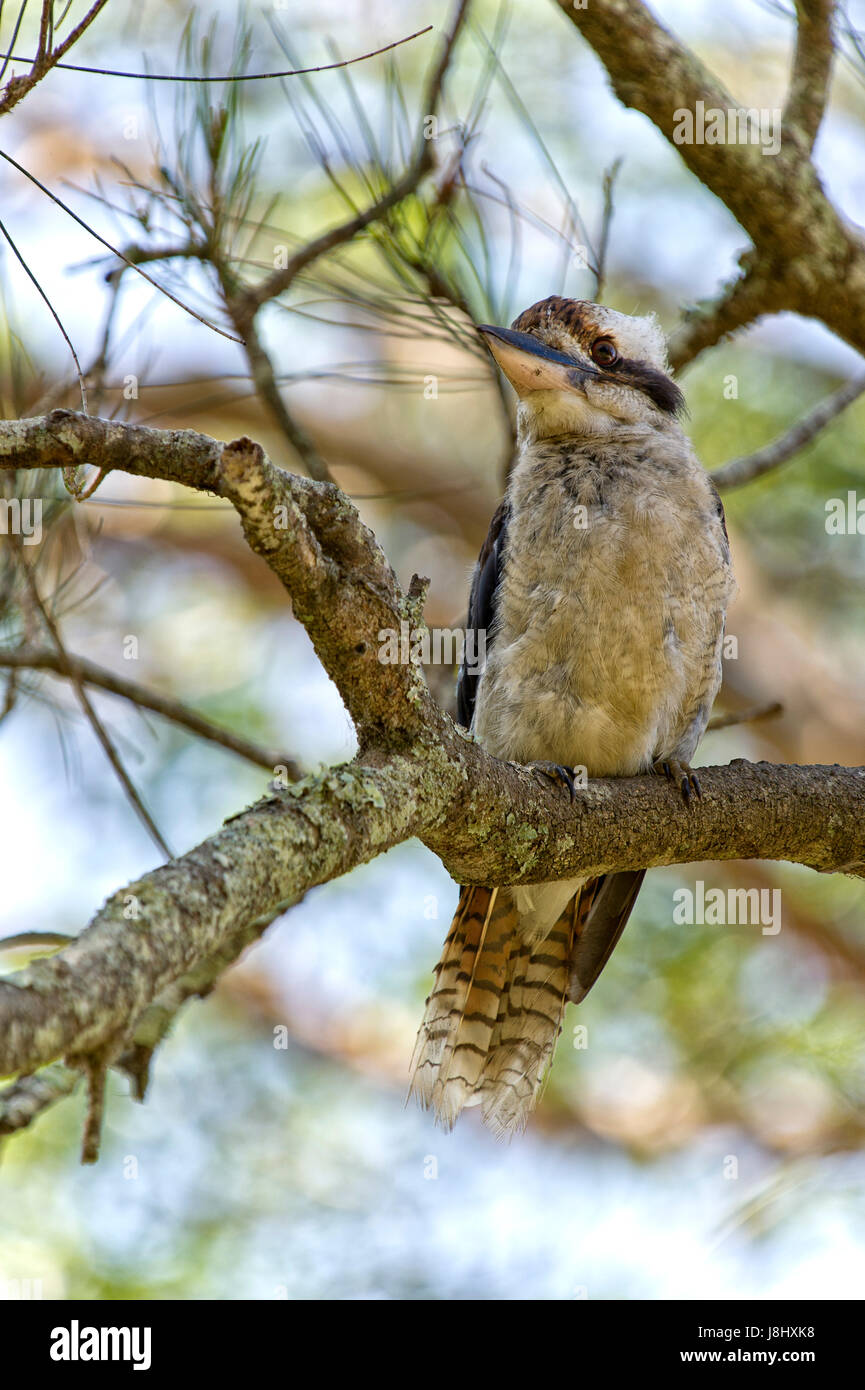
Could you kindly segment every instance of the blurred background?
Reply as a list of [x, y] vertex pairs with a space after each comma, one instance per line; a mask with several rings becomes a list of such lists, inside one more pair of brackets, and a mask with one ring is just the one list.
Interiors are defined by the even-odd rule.
[[[144, 1107], [112, 1073], [102, 1155], [94, 1169], [76, 1165], [84, 1100], [67, 1099], [4, 1145], [0, 1167], [0, 1289], [29, 1278], [50, 1298], [852, 1298], [865, 1289], [865, 928], [862, 884], [777, 863], [696, 864], [651, 872], [621, 946], [585, 1005], [569, 1012], [545, 1097], [525, 1136], [503, 1146], [468, 1112], [450, 1137], [404, 1103], [410, 1048], [458, 892], [434, 855], [412, 842], [318, 891], [278, 921], [205, 1000], [188, 1005], [158, 1056]], [[616, 103], [598, 60], [553, 5], [475, 0], [447, 78], [431, 177], [374, 230], [313, 264], [257, 322], [287, 423], [255, 387], [244, 351], [153, 289], [10, 165], [2, 166], [2, 220], [66, 328], [88, 377], [94, 413], [219, 436], [253, 435], [283, 467], [327, 471], [353, 497], [401, 576], [429, 575], [428, 624], [453, 627], [463, 618], [469, 573], [503, 484], [511, 449], [512, 402], [471, 333], [470, 320], [504, 323], [548, 293], [596, 297], [627, 313], [655, 311], [667, 331], [733, 274], [745, 235], [647, 121]], [[4, 120], [5, 149], [94, 229], [209, 323], [231, 330], [225, 294], [280, 267], [296, 247], [367, 203], [409, 164], [448, 7], [438, 1], [252, 5], [123, 4], [111, 2], [70, 57], [80, 64], [150, 73], [263, 72], [357, 56], [433, 23], [437, 31], [348, 68], [280, 80], [192, 86], [56, 70]], [[35, 571], [68, 650], [183, 703], [312, 770], [354, 755], [352, 724], [274, 577], [246, 547], [231, 507], [168, 485], [112, 474], [78, 506], [47, 476], [18, 479], [20, 493], [43, 497], [45, 532]], [[865, 488], [865, 398], [781, 470], [724, 496], [739, 585], [720, 707], [729, 712], [779, 700], [782, 717], [708, 734], [699, 758], [865, 764], [864, 536], [826, 534], [826, 501]], [[18, 670], [0, 726], [0, 933], [81, 930], [107, 894], [163, 860], [124, 795], [66, 681]], [[709, 469], [767, 443], [862, 365], [819, 324], [782, 315], [705, 354], [681, 373], [697, 452]], [[90, 694], [163, 837], [181, 853], [266, 790], [268, 771], [106, 693]], [[782, 106], [794, 27], [782, 4], [659, 0], [654, 9], [748, 106]], [[81, 403], [68, 349], [38, 292], [7, 245], [1, 250], [0, 389], [4, 419]], [[863, 6], [853, 6], [815, 159], [833, 198], [851, 220], [865, 220]], [[676, 925], [674, 892], [694, 885], [781, 889], [782, 927]], [[0, 542], [0, 647], [44, 645], [4, 536]], [[201, 210], [218, 213], [223, 273], [194, 255], [155, 256], [195, 239]], [[32, 53], [36, 17], [26, 12], [13, 51]], [[451, 700], [453, 672], [430, 672], [441, 701]], [[215, 160], [212, 110], [227, 112]], [[3, 14], [0, 40], [7, 51], [16, 16]]]

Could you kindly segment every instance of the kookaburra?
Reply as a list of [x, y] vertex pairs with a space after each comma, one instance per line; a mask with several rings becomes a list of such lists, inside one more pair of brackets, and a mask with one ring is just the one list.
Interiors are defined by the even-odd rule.
[[[662, 772], [677, 783], [686, 802], [701, 789], [690, 764], [720, 684], [725, 612], [735, 590], [722, 502], [679, 423], [684, 397], [669, 376], [665, 339], [653, 317], [632, 317], [592, 303], [551, 296], [523, 312], [509, 329], [481, 326], [480, 333], [518, 396], [517, 453], [505, 496], [494, 515], [471, 583], [468, 628], [485, 632], [486, 662], [482, 671], [460, 670], [458, 716], [491, 755], [537, 768], [538, 775], [572, 785], [574, 767], [590, 778]], [[627, 925], [645, 870], [531, 886], [462, 888], [412, 1059], [412, 1090], [449, 1128], [466, 1105], [480, 1105], [484, 1120], [499, 1134], [523, 1128], [552, 1058], [566, 1004], [584, 999]]]

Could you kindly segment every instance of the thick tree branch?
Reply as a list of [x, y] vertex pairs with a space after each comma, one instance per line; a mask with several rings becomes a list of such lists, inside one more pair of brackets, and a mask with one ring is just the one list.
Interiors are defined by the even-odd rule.
[[783, 117], [784, 128], [797, 140], [803, 153], [809, 154], [815, 142], [827, 103], [834, 48], [832, 28], [836, 0], [796, 0], [797, 32], [794, 58], [788, 95]]
[[141, 1077], [152, 1045], [141, 1042], [143, 1066], [128, 1061], [147, 1010], [171, 996], [178, 982], [211, 979], [213, 961], [227, 962], [274, 914], [313, 888], [415, 835], [431, 848], [460, 882], [538, 882], [572, 875], [710, 859], [773, 858], [865, 878], [865, 769], [736, 764], [701, 771], [703, 798], [687, 809], [673, 789], [656, 777], [591, 781], [575, 800], [540, 785], [532, 770], [494, 760], [435, 705], [417, 662], [385, 664], [379, 657], [381, 629], [422, 629], [423, 580], [403, 594], [381, 550], [348, 499], [334, 486], [282, 473], [248, 438], [227, 445], [192, 431], [162, 431], [58, 411], [44, 418], [0, 424], [0, 470], [89, 464], [172, 481], [229, 498], [239, 515], [248, 543], [278, 575], [357, 725], [361, 748], [357, 761], [273, 791], [194, 849], [114, 894], [79, 938], [59, 952], [0, 982], [0, 1074], [28, 1073], [60, 1056], [86, 1067], [91, 1079], [91, 1113], [85, 1151], [93, 1157], [103, 1072], [109, 1062]]
[[[836, 334], [865, 352], [865, 239], [829, 202], [809, 154], [826, 95], [816, 86], [821, 75], [828, 77], [831, 48], [826, 52], [829, 0], [808, 0], [798, 6], [801, 31], [787, 109], [788, 125], [782, 124], [780, 150], [769, 154], [761, 143], [740, 140], [723, 143], [677, 139], [679, 112], [703, 110], [742, 111], [750, 104], [735, 100], [703, 62], [660, 24], [641, 0], [594, 0], [584, 8], [575, 8], [569, 0], [557, 0], [559, 7], [597, 52], [621, 101], [648, 116], [679, 153], [687, 167], [723, 202], [754, 242], [744, 278], [718, 302], [718, 323], [709, 310], [674, 347], [677, 366], [726, 333], [765, 312], [784, 309], [819, 318]], [[819, 53], [807, 52], [809, 36], [817, 42]]]
[[81, 1056], [109, 1047], [122, 1054], [145, 1008], [175, 981], [223, 950], [253, 918], [298, 901], [302, 894], [414, 835], [423, 839], [461, 881], [528, 882], [635, 867], [755, 857], [794, 859], [821, 871], [839, 871], [865, 877], [865, 769], [785, 767], [737, 762], [728, 767], [700, 770], [704, 798], [688, 811], [665, 783], [652, 777], [595, 781], [575, 802], [540, 787], [530, 772], [489, 758], [478, 746], [454, 733], [452, 739], [371, 765], [347, 764], [273, 794], [226, 823], [222, 830], [185, 855], [115, 893], [73, 945], [0, 981], [0, 1074], [27, 1073], [60, 1056]]

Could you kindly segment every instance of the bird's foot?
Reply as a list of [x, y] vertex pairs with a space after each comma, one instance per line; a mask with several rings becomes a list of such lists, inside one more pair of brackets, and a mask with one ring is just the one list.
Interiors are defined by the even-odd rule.
[[572, 804], [576, 798], [576, 784], [574, 770], [554, 762], [536, 761], [529, 764], [534, 775], [545, 785], [551, 782], [555, 787], [567, 787]]
[[682, 797], [686, 805], [690, 804], [692, 787], [698, 799], [702, 794], [701, 787], [697, 774], [687, 762], [682, 762], [674, 758], [660, 758], [653, 765], [653, 770], [656, 774], [664, 776], [670, 781], [679, 785]]

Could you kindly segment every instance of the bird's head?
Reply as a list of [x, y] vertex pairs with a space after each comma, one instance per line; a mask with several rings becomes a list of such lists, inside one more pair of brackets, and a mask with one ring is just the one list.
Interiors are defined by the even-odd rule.
[[675, 419], [684, 409], [684, 397], [669, 375], [665, 338], [654, 317], [631, 317], [597, 304], [553, 296], [523, 311], [509, 329], [479, 325], [491, 353], [519, 396], [518, 420], [521, 436], [535, 439], [563, 434], [609, 434], [622, 425], [661, 424]]

